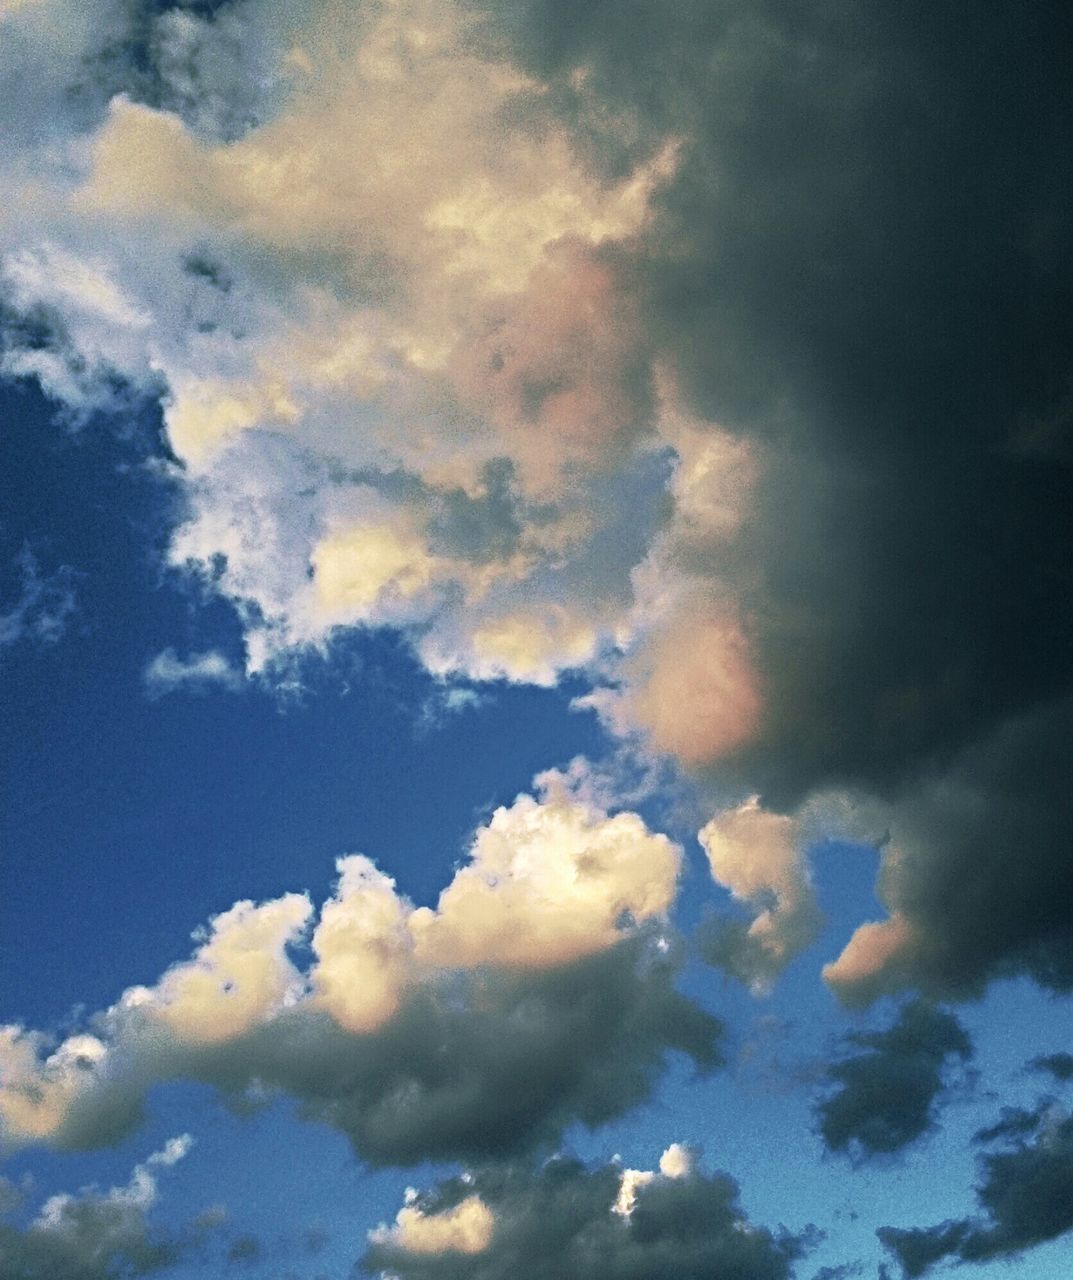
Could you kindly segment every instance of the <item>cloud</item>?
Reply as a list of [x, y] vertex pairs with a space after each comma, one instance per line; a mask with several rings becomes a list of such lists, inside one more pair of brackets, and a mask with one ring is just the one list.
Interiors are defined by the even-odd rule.
[[738, 807], [716, 816], [699, 833], [698, 838], [707, 855], [714, 880], [755, 910], [754, 918], [748, 926], [736, 920], [716, 919], [701, 929], [701, 947], [706, 959], [749, 984], [756, 992], [765, 992], [788, 962], [813, 940], [821, 922], [804, 853], [802, 824], [794, 818], [765, 811], [755, 796]]
[[36, 556], [28, 545], [14, 558], [13, 565], [18, 578], [14, 599], [6, 602], [0, 612], [0, 650], [24, 641], [52, 644], [61, 638], [77, 605], [73, 583], [78, 574], [69, 566], [61, 566], [52, 573], [42, 574]]
[[1014, 1259], [1032, 1247], [1056, 1239], [1073, 1229], [1070, 1190], [1073, 1186], [1073, 1122], [1062, 1109], [1045, 1102], [1035, 1111], [1007, 1116], [1004, 1122], [978, 1135], [979, 1141], [1003, 1140], [1004, 1148], [981, 1156], [982, 1178], [976, 1190], [981, 1216], [949, 1221], [931, 1228], [880, 1228], [876, 1234], [900, 1264], [907, 1280], [921, 1276], [947, 1256], [961, 1262], [984, 1262], [994, 1259]]
[[147, 1216], [157, 1200], [156, 1170], [172, 1166], [184, 1157], [193, 1142], [188, 1135], [173, 1139], [135, 1168], [128, 1184], [105, 1191], [89, 1186], [75, 1195], [63, 1193], [50, 1197], [27, 1227], [19, 1228], [0, 1223], [0, 1270], [11, 1280], [106, 1280], [118, 1274], [143, 1276], [174, 1263], [182, 1252], [180, 1242], [155, 1229]]
[[[115, 1141], [139, 1122], [146, 1092], [156, 1083], [182, 1077], [214, 1083], [226, 1096], [249, 1103], [283, 1091], [297, 1098], [305, 1114], [342, 1129], [360, 1156], [374, 1163], [407, 1163], [426, 1158], [480, 1158], [523, 1150], [553, 1140], [568, 1123], [599, 1124], [642, 1102], [670, 1052], [686, 1054], [701, 1070], [718, 1066], [720, 1024], [673, 988], [682, 957], [664, 919], [674, 897], [680, 852], [631, 813], [607, 815], [584, 804], [550, 775], [541, 801], [525, 796], [493, 814], [435, 908], [413, 907], [370, 860], [357, 854], [341, 860], [338, 889], [316, 916], [307, 896], [295, 893], [263, 904], [242, 901], [209, 922], [192, 959], [172, 966], [153, 987], [130, 987], [113, 1006], [57, 1046], [40, 1034], [9, 1026], [0, 1038], [0, 1119], [7, 1144], [43, 1141], [82, 1149]], [[303, 971], [291, 955], [307, 938], [313, 959]]]
[[834, 1088], [815, 1106], [821, 1137], [829, 1150], [860, 1160], [892, 1154], [914, 1142], [936, 1127], [936, 1105], [948, 1086], [948, 1069], [953, 1062], [966, 1063], [972, 1056], [972, 1043], [956, 1017], [920, 1001], [906, 1003], [887, 1031], [851, 1034], [845, 1039], [848, 1052], [827, 1066], [827, 1082]]
[[472, 1195], [439, 1213], [426, 1213], [413, 1205], [407, 1205], [400, 1209], [393, 1227], [382, 1227], [371, 1232], [369, 1237], [373, 1244], [413, 1254], [440, 1254], [447, 1253], [478, 1254], [486, 1250], [491, 1240], [495, 1222], [493, 1214], [478, 1195]]
[[[329, 42], [316, 3], [288, 20], [263, 2], [232, 6], [209, 19], [174, 10], [145, 20], [140, 50], [80, 123], [77, 159], [59, 167], [35, 138], [21, 152], [33, 177], [17, 174], [22, 203], [0, 230], [4, 269], [8, 374], [34, 377], [78, 419], [139, 396], [160, 400], [189, 501], [169, 558], [236, 603], [246, 627], [250, 671], [263, 672], [346, 626], [410, 627], [420, 655], [434, 673], [552, 685], [562, 671], [591, 665], [632, 635], [630, 571], [645, 553], [644, 534], [663, 518], [652, 458], [664, 451], [646, 327], [611, 247], [630, 241], [650, 220], [655, 194], [674, 178], [678, 141], [670, 134], [634, 151], [620, 172], [600, 171], [575, 146], [579, 131], [555, 112], [548, 86], [518, 71], [490, 22], [464, 7], [412, 1], [334, 20]], [[713, 452], [693, 443], [689, 501], [698, 512], [696, 476], [713, 469]], [[500, 521], [470, 520], [463, 543], [452, 517], [466, 502]], [[731, 653], [728, 680], [736, 682], [743, 659]], [[751, 719], [753, 693], [732, 715]], [[46, 0], [54, 20], [64, 2]]]
[[1049, 989], [1064, 991], [1073, 986], [1073, 934], [1070, 929], [1071, 885], [1067, 855], [1073, 824], [1065, 753], [1073, 724], [1073, 705], [1066, 699], [1009, 722], [960, 753], [943, 768], [897, 791], [885, 813], [889, 832], [878, 888], [891, 913], [887, 920], [862, 925], [824, 975], [845, 1001], [858, 1004], [890, 991], [914, 986], [938, 997], [964, 997], [977, 993], [990, 978], [1025, 973]]
[[[402, 1280], [486, 1280], [514, 1274], [520, 1280], [553, 1274], [563, 1280], [599, 1274], [613, 1279], [643, 1275], [658, 1280], [735, 1274], [761, 1280], [785, 1280], [811, 1240], [810, 1233], [773, 1232], [748, 1222], [737, 1203], [737, 1185], [725, 1174], [708, 1175], [680, 1155], [684, 1148], [674, 1147], [661, 1159], [659, 1172], [625, 1170], [615, 1165], [590, 1169], [572, 1159], [557, 1157], [536, 1170], [520, 1165], [484, 1168], [442, 1183], [432, 1191], [415, 1197], [400, 1211], [395, 1225], [371, 1232], [371, 1246], [361, 1264], [366, 1272], [395, 1274]], [[626, 1187], [628, 1210], [622, 1207]]]
[[203, 690], [213, 685], [235, 690], [241, 687], [241, 673], [235, 669], [224, 655], [215, 650], [193, 653], [186, 659], [179, 658], [174, 649], [169, 648], [156, 655], [146, 667], [144, 678], [150, 697], [156, 697], [182, 689]]
[[1063, 1052], [1058, 1052], [1053, 1054], [1042, 1056], [1032, 1060], [1028, 1065], [1030, 1069], [1048, 1072], [1058, 1081], [1063, 1083], [1073, 1079], [1073, 1055]]

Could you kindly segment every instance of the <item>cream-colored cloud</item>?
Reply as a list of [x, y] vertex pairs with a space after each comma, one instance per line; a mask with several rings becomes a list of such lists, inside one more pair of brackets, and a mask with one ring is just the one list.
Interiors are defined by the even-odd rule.
[[726, 960], [759, 991], [767, 990], [775, 975], [814, 938], [821, 921], [806, 863], [802, 827], [796, 818], [763, 810], [756, 796], [738, 807], [716, 816], [700, 830], [698, 838], [707, 855], [714, 880], [731, 891], [734, 898], [751, 906], [756, 913], [742, 941], [741, 954]]
[[659, 1178], [676, 1179], [688, 1178], [693, 1172], [696, 1164], [694, 1152], [683, 1144], [674, 1143], [663, 1152], [660, 1159], [658, 1172], [625, 1168], [621, 1173], [618, 1196], [612, 1207], [612, 1212], [628, 1219], [635, 1210], [639, 1192]]
[[[584, 76], [574, 84], [577, 119], [564, 119], [549, 88], [511, 63], [464, 4], [404, 0], [352, 11], [341, 5], [279, 22], [274, 110], [236, 133], [198, 127], [194, 119], [117, 93], [99, 123], [70, 147], [29, 157], [1, 231], [4, 268], [17, 309], [54, 308], [64, 323], [62, 343], [14, 348], [3, 357], [9, 372], [33, 375], [83, 413], [114, 396], [118, 378], [161, 398], [187, 501], [168, 559], [236, 603], [246, 628], [248, 673], [288, 679], [292, 655], [324, 647], [339, 626], [408, 627], [419, 656], [433, 673], [553, 685], [563, 671], [610, 665], [623, 723], [691, 767], [727, 756], [756, 732], [761, 691], [741, 609], [706, 549], [742, 528], [757, 472], [754, 454], [730, 434], [689, 415], [669, 375], [653, 367], [657, 348], [624, 260], [652, 221], [659, 191], [675, 176], [680, 141], [627, 139], [634, 161], [609, 177], [584, 159], [593, 130], [614, 129]], [[478, 511], [455, 544], [435, 521], [463, 495], [479, 509], [493, 472], [501, 478], [494, 520]]]
[[698, 536], [731, 538], [739, 531], [748, 513], [760, 469], [754, 444], [687, 413], [682, 406], [681, 396], [666, 371], [657, 370], [656, 377], [659, 404], [658, 433], [674, 449], [675, 463], [670, 489], [674, 502], [674, 514], [668, 540]]
[[376, 1244], [388, 1244], [415, 1254], [438, 1254], [452, 1252], [470, 1255], [484, 1251], [491, 1241], [495, 1225], [494, 1215], [478, 1195], [471, 1195], [450, 1209], [426, 1215], [419, 1207], [408, 1205], [399, 1210], [393, 1227], [382, 1226], [369, 1232], [369, 1240]]
[[496, 440], [515, 462], [523, 491], [538, 498], [554, 497], [571, 484], [571, 472], [618, 462], [629, 446], [649, 425], [647, 397], [638, 394], [634, 369], [643, 362], [641, 325], [635, 301], [621, 288], [610, 268], [597, 260], [586, 245], [574, 238], [550, 251], [534, 269], [527, 289], [480, 312], [480, 327], [456, 347], [447, 369], [463, 403], [482, 415], [496, 428]]
[[202, 469], [210, 460], [213, 454], [239, 433], [257, 425], [294, 424], [300, 411], [279, 378], [266, 377], [260, 382], [226, 382], [220, 379], [173, 375], [170, 402], [165, 410], [165, 422], [172, 447], [192, 469]]
[[[426, 1153], [507, 1150], [547, 1135], [563, 1115], [612, 1115], [644, 1096], [644, 1082], [669, 1045], [683, 1047], [700, 1063], [715, 1064], [717, 1023], [672, 989], [674, 968], [658, 926], [672, 905], [682, 851], [632, 813], [609, 814], [578, 799], [565, 776], [549, 773], [539, 798], [523, 795], [477, 830], [468, 856], [432, 908], [414, 906], [368, 858], [356, 854], [339, 860], [339, 882], [312, 929], [309, 964], [297, 968], [287, 950], [303, 940], [312, 908], [306, 895], [292, 894], [258, 905], [244, 901], [211, 920], [190, 960], [174, 965], [152, 986], [134, 986], [57, 1048], [42, 1036], [16, 1027], [0, 1029], [0, 1142], [6, 1147], [37, 1141], [78, 1149], [118, 1140], [138, 1123], [147, 1092], [158, 1082], [190, 1077], [261, 1097], [289, 1089], [315, 1114], [345, 1130], [361, 1152], [392, 1163]], [[501, 1112], [511, 1117], [501, 1135], [482, 1134], [488, 1090], [510, 1096], [519, 1061], [555, 1082], [535, 1108], [527, 1096], [500, 1098]], [[543, 1012], [530, 1017], [534, 998]]]
[[680, 607], [647, 636], [625, 667], [630, 684], [621, 698], [628, 721], [643, 729], [655, 749], [672, 755], [686, 765], [697, 767], [709, 764], [745, 745], [759, 729], [762, 706], [758, 676], [742, 626], [732, 615], [698, 605]]
[[824, 967], [823, 977], [847, 1004], [865, 1004], [888, 990], [896, 990], [902, 985], [915, 940], [911, 924], [902, 914], [895, 912], [887, 920], [862, 924], [855, 931], [838, 958]]
[[404, 987], [415, 976], [411, 956], [413, 945], [409, 927], [412, 906], [396, 894], [394, 882], [364, 856], [354, 855], [337, 862], [340, 878], [335, 897], [325, 904], [311, 942], [317, 961], [311, 972], [315, 1003], [329, 1012], [339, 1025], [352, 1032], [368, 1032], [383, 1024], [397, 1009]]
[[364, 619], [369, 618], [386, 595], [404, 602], [426, 593], [443, 571], [443, 561], [431, 553], [426, 541], [416, 532], [388, 524], [358, 524], [338, 531], [321, 540], [314, 549], [312, 560], [318, 602], [326, 613]]
[[90, 1085], [107, 1053], [107, 1046], [95, 1036], [84, 1034], [72, 1035], [49, 1054], [43, 1037], [16, 1026], [0, 1026], [0, 1142], [21, 1143], [49, 1138], [59, 1130], [79, 1093]]
[[460, 664], [466, 672], [479, 679], [506, 678], [513, 681], [541, 685], [553, 685], [561, 670], [583, 666], [597, 652], [599, 637], [596, 628], [587, 619], [572, 616], [565, 606], [550, 604], [542, 610], [529, 610], [490, 620], [476, 627], [470, 639], [471, 657]]
[[680, 1143], [673, 1143], [662, 1154], [659, 1163], [659, 1171], [663, 1176], [674, 1179], [688, 1177], [693, 1171], [696, 1164], [696, 1159], [694, 1150]]
[[624, 812], [610, 817], [561, 795], [551, 794], [541, 802], [523, 795], [509, 808], [500, 808], [475, 838], [468, 863], [458, 871], [434, 910], [418, 909], [411, 920], [418, 956], [427, 964], [448, 967], [509, 966], [542, 967], [560, 964], [611, 946], [621, 935], [624, 920], [639, 922], [664, 916], [674, 899], [682, 852], [666, 836], [650, 833], [639, 815]]
[[[470, 405], [488, 411], [527, 474], [548, 480], [557, 463], [537, 439], [551, 430], [566, 460], [601, 448], [596, 438], [619, 430], [633, 416], [622, 386], [626, 303], [614, 304], [610, 275], [585, 259], [585, 248], [630, 235], [644, 226], [652, 193], [674, 173], [675, 147], [671, 143], [619, 183], [607, 184], [592, 177], [574, 155], [568, 132], [545, 111], [542, 128], [512, 122], [506, 107], [523, 104], [539, 117], [541, 86], [502, 62], [480, 56], [461, 7], [412, 2], [385, 6], [374, 20], [340, 17], [333, 49], [303, 53], [317, 73], [276, 119], [235, 142], [213, 146], [194, 139], [176, 116], [118, 97], [94, 142], [91, 168], [73, 203], [88, 216], [104, 213], [211, 237], [239, 236], [283, 256], [322, 253], [336, 260], [357, 293], [368, 293], [372, 282], [391, 299], [387, 306], [358, 305], [333, 334], [323, 329], [314, 351], [305, 315], [262, 351], [266, 380], [285, 379], [277, 388], [230, 387], [185, 408], [181, 371], [160, 362], [176, 397], [172, 447], [198, 462], [207, 444], [281, 404], [299, 413], [300, 385], [316, 389], [317, 380], [369, 394], [391, 365], [408, 367], [411, 400], [431, 374], [445, 373]], [[523, 385], [546, 387], [534, 433], [520, 400]], [[471, 351], [479, 363], [498, 341], [500, 377], [473, 368]], [[305, 309], [319, 291], [296, 276], [292, 301]], [[566, 240], [576, 247], [553, 268], [548, 253]], [[408, 456], [407, 440], [385, 440], [400, 458]], [[474, 324], [491, 336], [474, 344]], [[294, 345], [304, 352], [300, 363], [287, 354]]]
[[286, 946], [298, 938], [313, 909], [306, 895], [291, 894], [259, 906], [244, 900], [213, 919], [193, 959], [169, 970], [155, 987], [144, 994], [143, 1007], [150, 1007], [180, 1041], [197, 1044], [216, 1043], [233, 1038], [268, 1020], [299, 993], [302, 980], [286, 955]]

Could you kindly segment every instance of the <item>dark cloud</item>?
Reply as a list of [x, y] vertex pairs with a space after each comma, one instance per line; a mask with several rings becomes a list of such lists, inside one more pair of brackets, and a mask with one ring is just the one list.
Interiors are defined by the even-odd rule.
[[719, 1065], [720, 1023], [673, 989], [677, 965], [659, 958], [646, 940], [632, 940], [594, 957], [540, 973], [492, 973], [445, 983], [441, 989], [416, 994], [382, 1029], [367, 1035], [346, 1035], [324, 1016], [281, 1016], [261, 1033], [192, 1065], [193, 1072], [239, 1094], [251, 1085], [280, 1089], [298, 1098], [306, 1114], [343, 1130], [359, 1155], [373, 1164], [409, 1164], [426, 1158], [471, 1160], [511, 1154], [554, 1139], [572, 1121], [596, 1126], [620, 1115], [646, 1099], [671, 1050], [688, 1055], [701, 1070]]
[[22, 1189], [7, 1177], [0, 1175], [0, 1218], [13, 1214], [21, 1207], [24, 1201], [24, 1193]]
[[240, 1235], [233, 1240], [228, 1247], [226, 1256], [228, 1264], [251, 1264], [261, 1259], [263, 1250], [259, 1241], [256, 1237], [249, 1235]]
[[862, 1275], [864, 1271], [863, 1264], [859, 1263], [850, 1263], [840, 1265], [820, 1267], [811, 1280], [848, 1280], [852, 1277]]
[[0, 1223], [0, 1274], [6, 1280], [113, 1280], [118, 1276], [143, 1276], [176, 1262], [182, 1250], [182, 1242], [159, 1231], [151, 1222], [148, 1215], [156, 1198], [155, 1168], [181, 1159], [189, 1140], [180, 1138], [136, 1168], [129, 1185], [104, 1191], [91, 1186], [74, 1195], [60, 1194], [48, 1200], [36, 1218], [23, 1228]]
[[239, 1108], [259, 1104], [281, 1092], [297, 1098], [304, 1114], [344, 1131], [358, 1156], [376, 1165], [405, 1165], [429, 1158], [474, 1160], [510, 1155], [556, 1139], [571, 1122], [600, 1125], [646, 1100], [670, 1053], [684, 1054], [702, 1071], [721, 1065], [721, 1023], [674, 989], [680, 960], [647, 931], [594, 956], [545, 971], [497, 970], [445, 975], [440, 982], [417, 989], [384, 1025], [364, 1035], [345, 1032], [326, 1014], [303, 1006], [287, 1009], [255, 1031], [225, 1042], [197, 1048], [162, 1037], [158, 1027], [141, 1025], [135, 1009], [126, 1024], [107, 1032], [112, 1045], [107, 1068], [76, 1094], [56, 1140], [63, 1147], [84, 1149], [114, 1142], [140, 1122], [145, 1092], [157, 1081], [192, 1077], [218, 1086]]
[[908, 1280], [921, 1276], [946, 1256], [965, 1262], [983, 1262], [997, 1258], [1010, 1259], [1037, 1245], [1056, 1239], [1073, 1229], [1073, 1119], [1047, 1101], [1034, 1112], [1008, 1110], [998, 1124], [978, 1135], [981, 1141], [1006, 1143], [1002, 1150], [985, 1154], [981, 1160], [982, 1179], [976, 1190], [981, 1216], [951, 1221], [929, 1228], [879, 1228], [878, 1237], [898, 1260]]
[[1007, 724], [966, 751], [941, 773], [900, 791], [889, 811], [890, 840], [880, 877], [880, 894], [903, 925], [893, 949], [867, 963], [841, 965], [828, 973], [841, 995], [852, 1003], [912, 984], [940, 998], [976, 995], [988, 979], [1026, 972], [1046, 987], [1063, 992], [1073, 987], [1073, 877], [1069, 855], [1073, 838], [1073, 794], [1069, 786], [1069, 745], [1073, 738], [1073, 701], [1067, 699]]
[[1030, 1069], [1048, 1072], [1058, 1081], [1065, 1082], [1073, 1079], [1073, 1055], [1063, 1052], [1056, 1053], [1035, 1058], [1028, 1065]]
[[[511, 19], [517, 47], [533, 69], [560, 86], [561, 109], [584, 119], [577, 93], [592, 94], [638, 150], [671, 132], [684, 139], [680, 172], [660, 198], [660, 214], [623, 267], [646, 297], [653, 353], [673, 367], [701, 413], [753, 441], [765, 463], [756, 505], [735, 548], [701, 542], [680, 551], [685, 568], [729, 584], [744, 602], [767, 705], [760, 735], [719, 767], [782, 808], [819, 786], [848, 785], [878, 795], [904, 794], [907, 823], [921, 793], [932, 812], [919, 852], [888, 874], [926, 938], [903, 978], [942, 991], [968, 991], [996, 972], [1023, 971], [1063, 989], [1071, 983], [1068, 779], [1071, 764], [1067, 714], [1056, 708], [1073, 681], [1073, 520], [1068, 429], [1073, 360], [1073, 159], [1065, 142], [1073, 117], [1069, 7], [1047, 2], [1031, 13], [940, 5], [695, 3], [676, 6], [674, 23], [650, 0], [616, 6], [534, 0]], [[967, 812], [951, 781], [986, 800], [979, 816]]]
[[732, 1280], [788, 1280], [796, 1260], [816, 1239], [812, 1229], [796, 1236], [782, 1229], [776, 1232], [749, 1223], [740, 1209], [737, 1184], [727, 1175], [689, 1172], [679, 1177], [658, 1176], [637, 1189], [635, 1208], [628, 1216], [614, 1210], [623, 1172], [614, 1166], [590, 1170], [572, 1159], [555, 1159], [535, 1172], [520, 1166], [480, 1171], [465, 1180], [455, 1178], [417, 1200], [414, 1207], [425, 1215], [448, 1212], [475, 1195], [491, 1212], [494, 1224], [487, 1246], [469, 1253], [454, 1249], [423, 1253], [406, 1247], [400, 1238], [382, 1234], [362, 1261], [366, 1273], [388, 1272], [406, 1280], [587, 1280], [596, 1275], [612, 1280], [706, 1280], [714, 1275]]
[[934, 1127], [936, 1104], [945, 1087], [946, 1068], [954, 1060], [967, 1061], [973, 1050], [968, 1036], [955, 1017], [918, 1000], [903, 1006], [890, 1029], [872, 1033], [855, 1033], [846, 1038], [853, 1051], [830, 1065], [826, 1075], [836, 1089], [816, 1106], [820, 1132], [828, 1149], [862, 1159], [897, 1152]]

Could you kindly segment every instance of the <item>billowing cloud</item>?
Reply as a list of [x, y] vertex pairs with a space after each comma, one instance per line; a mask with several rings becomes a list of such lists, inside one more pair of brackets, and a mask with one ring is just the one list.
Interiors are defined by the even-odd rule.
[[74, 590], [75, 571], [70, 566], [62, 566], [50, 573], [42, 573], [37, 558], [29, 546], [24, 546], [12, 563], [14, 583], [10, 591], [5, 588], [0, 598], [0, 651], [21, 641], [54, 644], [63, 634], [77, 606]]
[[978, 1217], [952, 1220], [930, 1228], [879, 1228], [878, 1237], [897, 1259], [907, 1280], [915, 1280], [945, 1258], [980, 1263], [995, 1259], [1012, 1260], [1037, 1245], [1059, 1238], [1073, 1229], [1073, 1119], [1057, 1105], [1047, 1101], [1034, 1111], [1010, 1110], [997, 1125], [976, 1135], [979, 1142], [1004, 1144], [997, 1150], [984, 1153], [980, 1160], [982, 1177], [976, 1191], [981, 1212]]
[[[191, 960], [172, 966], [153, 987], [132, 987], [87, 1027], [55, 1047], [43, 1035], [8, 1026], [0, 1039], [0, 1131], [8, 1143], [43, 1141], [82, 1149], [115, 1140], [137, 1123], [148, 1088], [180, 1076], [208, 1081], [233, 1097], [293, 1094], [308, 1114], [344, 1130], [359, 1154], [376, 1163], [405, 1163], [428, 1156], [485, 1156], [520, 1150], [552, 1138], [570, 1121], [599, 1124], [643, 1100], [668, 1052], [686, 1053], [701, 1069], [718, 1065], [718, 1022], [673, 989], [680, 956], [665, 922], [678, 878], [679, 849], [629, 812], [609, 816], [576, 799], [558, 775], [547, 775], [543, 800], [525, 796], [495, 812], [435, 908], [412, 906], [370, 860], [358, 854], [341, 860], [338, 889], [316, 917], [308, 897], [296, 893], [259, 905], [242, 901], [210, 922]], [[313, 960], [303, 972], [290, 953], [308, 935]]]
[[1073, 1055], [1065, 1052], [1057, 1052], [1034, 1059], [1028, 1064], [1030, 1069], [1047, 1072], [1060, 1082], [1066, 1082], [1073, 1079]]
[[[249, 671], [265, 672], [345, 625], [411, 627], [419, 654], [433, 672], [551, 685], [562, 670], [591, 667], [645, 633], [633, 710], [659, 747], [691, 758], [739, 745], [755, 728], [759, 697], [743, 630], [702, 576], [690, 587], [712, 616], [699, 630], [680, 613], [653, 628], [629, 578], [664, 517], [666, 459], [677, 457], [672, 485], [690, 522], [725, 527], [748, 450], [680, 411], [667, 379], [657, 387], [653, 345], [621, 252], [652, 220], [656, 195], [675, 179], [681, 140], [672, 131], [622, 147], [618, 125], [577, 81], [581, 119], [560, 113], [555, 87], [519, 70], [494, 22], [467, 7], [410, 1], [325, 20], [316, 2], [286, 18], [253, 0], [202, 18], [174, 10], [145, 20], [141, 58], [118, 62], [78, 120], [61, 120], [79, 145], [61, 163], [35, 138], [19, 153], [33, 177], [17, 169], [18, 207], [1, 227], [7, 374], [34, 377], [77, 419], [146, 396], [159, 399], [189, 501], [169, 556], [236, 603], [246, 628]], [[661, 713], [683, 636], [694, 642], [693, 681], [714, 649], [725, 655], [718, 688], [690, 699], [698, 723], [679, 731]], [[597, 164], [589, 129], [603, 129], [621, 162]], [[66, 0], [41, 0], [51, 23], [61, 22]], [[242, 73], [264, 87], [243, 104]], [[82, 64], [95, 38], [80, 31]]]
[[188, 1135], [173, 1139], [135, 1168], [128, 1184], [105, 1191], [90, 1186], [75, 1194], [60, 1193], [49, 1198], [31, 1222], [20, 1228], [0, 1222], [0, 1272], [11, 1280], [109, 1280], [117, 1274], [143, 1276], [173, 1263], [179, 1257], [181, 1243], [153, 1227], [148, 1216], [157, 1199], [157, 1170], [175, 1165], [188, 1152], [192, 1140]]
[[395, 1225], [372, 1231], [364, 1270], [397, 1275], [402, 1280], [498, 1280], [512, 1275], [522, 1280], [553, 1275], [563, 1280], [600, 1275], [616, 1280], [643, 1275], [651, 1280], [691, 1280], [714, 1275], [741, 1276], [756, 1280], [787, 1280], [810, 1240], [810, 1233], [773, 1232], [748, 1222], [738, 1203], [736, 1183], [725, 1174], [705, 1174], [677, 1143], [661, 1158], [659, 1172], [626, 1170], [614, 1165], [590, 1169], [574, 1160], [557, 1157], [535, 1171], [521, 1165], [481, 1169], [443, 1183], [401, 1209]]
[[747, 926], [736, 920], [714, 920], [703, 930], [702, 945], [706, 958], [762, 993], [788, 962], [814, 939], [821, 920], [804, 854], [804, 832], [801, 822], [789, 816], [766, 812], [755, 796], [738, 807], [716, 816], [699, 832], [699, 840], [706, 853], [714, 880], [729, 890], [735, 899], [751, 906], [756, 914]]
[[1073, 721], [1073, 709], [1068, 699], [1007, 723], [956, 757], [946, 768], [898, 791], [886, 812], [889, 834], [880, 876], [879, 892], [891, 911], [888, 919], [862, 925], [824, 975], [846, 1001], [857, 1004], [889, 991], [915, 986], [937, 996], [970, 996], [992, 977], [1026, 973], [1054, 991], [1073, 987], [1073, 886], [1068, 871], [1073, 815], [1065, 754]]
[[846, 1041], [848, 1052], [827, 1066], [827, 1079], [833, 1090], [816, 1105], [820, 1132], [827, 1149], [861, 1159], [887, 1155], [901, 1150], [935, 1127], [937, 1104], [949, 1082], [948, 1069], [953, 1062], [966, 1063], [972, 1055], [972, 1043], [956, 1017], [918, 1000], [904, 1005], [893, 1024], [885, 1031], [849, 1034]]

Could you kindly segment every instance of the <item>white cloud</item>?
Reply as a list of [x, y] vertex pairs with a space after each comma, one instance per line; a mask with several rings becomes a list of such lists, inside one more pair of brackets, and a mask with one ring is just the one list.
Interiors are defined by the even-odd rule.
[[65, 565], [51, 573], [42, 574], [36, 557], [28, 545], [15, 557], [14, 565], [18, 578], [15, 599], [0, 611], [0, 650], [26, 640], [49, 644], [60, 639], [77, 607], [73, 586], [74, 570]]
[[193, 653], [185, 659], [179, 658], [174, 649], [169, 648], [156, 655], [147, 666], [143, 677], [150, 695], [158, 696], [184, 688], [203, 688], [214, 685], [236, 690], [241, 686], [241, 674], [222, 653], [215, 650]]
[[[612, 177], [595, 171], [579, 142], [614, 126], [582, 78], [576, 86], [578, 121], [558, 117], [548, 87], [513, 65], [465, 6], [409, 0], [325, 19], [316, 0], [284, 14], [266, 0], [248, 0], [209, 19], [172, 11], [153, 20], [153, 104], [137, 98], [142, 81], [121, 71], [78, 125], [58, 114], [63, 141], [24, 138], [9, 165], [10, 206], [0, 217], [0, 262], [11, 312], [44, 335], [29, 343], [12, 327], [2, 359], [9, 375], [33, 376], [76, 417], [126, 404], [132, 394], [159, 398], [188, 501], [167, 556], [237, 605], [246, 630], [248, 672], [281, 679], [293, 655], [326, 646], [338, 627], [404, 627], [432, 673], [548, 686], [577, 668], [626, 682], [618, 717], [691, 765], [734, 750], [756, 730], [760, 697], [745, 626], [726, 591], [676, 563], [684, 537], [734, 538], [756, 467], [746, 446], [683, 411], [615, 254], [643, 235], [680, 160], [680, 138], [653, 139]], [[173, 660], [165, 652], [147, 677], [157, 689], [229, 676], [209, 654]], [[68, 7], [65, 0], [41, 0], [51, 30]], [[657, 578], [678, 605], [655, 605], [651, 585]], [[93, 47], [93, 30], [78, 28], [79, 57]], [[675, 459], [671, 474], [654, 478], [658, 454]], [[654, 543], [669, 498], [671, 529]], [[493, 495], [489, 467], [506, 477]]]
[[674, 1143], [661, 1154], [658, 1171], [623, 1169], [621, 1174], [618, 1195], [612, 1207], [612, 1212], [628, 1219], [635, 1211], [639, 1191], [661, 1178], [674, 1180], [687, 1178], [695, 1171], [695, 1152], [684, 1144]]

